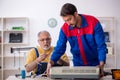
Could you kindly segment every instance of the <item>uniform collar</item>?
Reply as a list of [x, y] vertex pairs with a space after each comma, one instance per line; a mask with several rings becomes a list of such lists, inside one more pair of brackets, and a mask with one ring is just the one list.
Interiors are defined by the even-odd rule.
[[[84, 15], [80, 14], [78, 15], [81, 16], [82, 20], [81, 28], [83, 28], [87, 26], [88, 25]], [[69, 28], [70, 30], [74, 28], [76, 27], [72, 27], [72, 25], [71, 24]]]

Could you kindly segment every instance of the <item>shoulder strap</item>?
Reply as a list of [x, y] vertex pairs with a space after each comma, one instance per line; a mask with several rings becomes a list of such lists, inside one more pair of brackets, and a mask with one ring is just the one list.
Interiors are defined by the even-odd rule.
[[36, 52], [36, 56], [39, 57], [39, 53], [37, 48], [34, 48]]
[[[37, 67], [36, 75], [39, 75], [40, 73], [39, 69], [40, 71], [40, 65], [38, 63], [38, 69]], [[39, 57], [39, 53], [37, 48], [34, 48], [36, 53], [36, 56]]]

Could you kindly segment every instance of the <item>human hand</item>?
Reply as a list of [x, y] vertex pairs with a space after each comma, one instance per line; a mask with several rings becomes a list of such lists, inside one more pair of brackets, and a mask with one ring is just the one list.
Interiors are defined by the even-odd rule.
[[104, 68], [103, 70], [104, 66], [104, 62], [100, 62], [100, 65], [96, 66], [100, 68], [100, 77], [104, 76]]
[[46, 71], [47, 76], [50, 77], [50, 69], [54, 63], [55, 62], [52, 61], [48, 62], [48, 63]]
[[69, 62], [67, 62], [61, 59], [60, 58], [57, 62], [57, 64], [58, 64], [62, 66], [69, 66]]
[[61, 59], [60, 58], [57, 62], [57, 64], [61, 64], [62, 65], [63, 64], [63, 60]]
[[42, 54], [36, 59], [38, 63], [45, 59], [47, 56], [47, 54], [43, 53], [45, 54]]

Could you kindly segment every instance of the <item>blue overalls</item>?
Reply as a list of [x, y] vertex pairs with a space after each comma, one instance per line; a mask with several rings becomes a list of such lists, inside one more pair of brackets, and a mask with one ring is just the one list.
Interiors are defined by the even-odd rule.
[[[40, 62], [38, 65], [37, 71], [36, 74], [37, 75], [43, 74], [46, 70], [47, 68], [47, 62]], [[39, 57], [39, 53], [37, 48], [34, 48], [36, 52], [36, 56]], [[63, 64], [58, 64], [56, 63], [52, 66], [63, 66]]]
[[[38, 64], [38, 66], [36, 74], [37, 75], [43, 74], [46, 70], [47, 68], [47, 62], [42, 62]], [[37, 48], [34, 48], [36, 52], [36, 56], [39, 57], [39, 53]]]

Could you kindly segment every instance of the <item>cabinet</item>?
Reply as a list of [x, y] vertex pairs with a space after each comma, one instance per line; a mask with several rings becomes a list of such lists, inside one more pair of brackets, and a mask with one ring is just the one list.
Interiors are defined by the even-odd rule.
[[105, 37], [105, 39], [107, 46], [108, 51], [107, 56], [105, 67], [106, 71], [108, 68], [108, 70], [116, 68], [116, 35], [115, 30], [116, 28], [115, 21], [114, 17], [98, 17], [99, 22], [100, 21], [104, 31]]
[[25, 63], [24, 57], [25, 59], [24, 54], [20, 54], [19, 52], [13, 53], [11, 53], [11, 47], [18, 47], [25, 46], [29, 44], [29, 22], [28, 18], [24, 17], [3, 17], [5, 18], [0, 18], [0, 41], [1, 39], [0, 46], [0, 67], [1, 65], [0, 74], [0, 80], [4, 80], [10, 75], [15, 75], [15, 73], [18, 73], [21, 67], [24, 66], [24, 61]]

